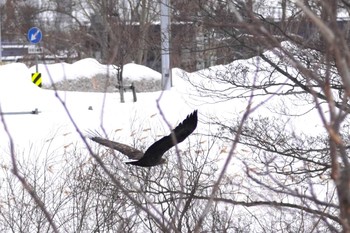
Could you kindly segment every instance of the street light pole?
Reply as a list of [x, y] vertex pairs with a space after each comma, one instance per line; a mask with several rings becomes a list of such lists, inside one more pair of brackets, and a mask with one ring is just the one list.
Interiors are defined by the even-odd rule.
[[169, 0], [160, 0], [161, 2], [161, 15], [160, 19], [161, 35], [161, 53], [162, 85], [162, 90], [168, 90], [171, 88], [172, 84], [171, 74], [170, 67], [170, 27], [169, 4]]
[[0, 63], [2, 63], [2, 32], [1, 34], [2, 28], [2, 15], [1, 6], [3, 5], [0, 5]]

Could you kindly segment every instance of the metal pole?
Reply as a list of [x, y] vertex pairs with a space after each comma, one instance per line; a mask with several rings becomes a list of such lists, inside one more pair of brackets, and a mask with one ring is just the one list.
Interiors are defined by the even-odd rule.
[[[1, 8], [0, 9], [0, 64], [2, 61], [2, 33], [1, 35], [2, 27], [2, 15]], [[0, 6], [1, 7], [1, 4]]]
[[[35, 57], [36, 65], [36, 73], [38, 73], [38, 55], [37, 53]], [[35, 46], [36, 46], [36, 45], [35, 44]]]
[[0, 115], [17, 115], [30, 114], [34, 114], [36, 115], [40, 113], [40, 112], [37, 108], [32, 111], [27, 111], [11, 112], [1, 112]]
[[168, 90], [171, 88], [172, 84], [171, 74], [170, 67], [170, 41], [169, 43], [170, 37], [170, 27], [169, 4], [169, 0], [160, 0], [161, 2], [161, 15], [160, 19], [161, 35], [161, 55], [162, 77], [162, 90]]

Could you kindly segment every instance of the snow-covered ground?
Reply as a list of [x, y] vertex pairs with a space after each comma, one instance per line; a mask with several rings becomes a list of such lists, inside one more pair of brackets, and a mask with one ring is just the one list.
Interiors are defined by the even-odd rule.
[[[237, 61], [225, 66], [218, 66], [192, 73], [188, 73], [175, 67], [172, 72], [173, 84], [172, 90], [136, 94], [138, 101], [134, 103], [130, 92], [125, 93], [125, 103], [120, 103], [119, 93], [74, 92], [58, 91], [42, 89], [34, 85], [31, 81], [31, 75], [36, 67], [27, 68], [24, 64], [17, 63], [0, 66], [0, 105], [4, 121], [0, 127], [0, 162], [3, 167], [11, 167], [9, 152], [9, 135], [3, 130], [5, 123], [17, 151], [40, 151], [45, 143], [50, 142], [50, 147], [46, 148], [45, 153], [38, 153], [38, 157], [55, 154], [57, 158], [66, 150], [87, 149], [77, 131], [85, 133], [93, 131], [102, 132], [102, 128], [107, 133], [107, 137], [128, 144], [132, 144], [135, 133], [147, 146], [153, 142], [154, 138], [149, 136], [151, 127], [153, 135], [157, 138], [169, 133], [169, 129], [163, 117], [173, 128], [194, 110], [198, 108], [199, 116], [199, 123], [194, 135], [189, 136], [193, 138], [197, 135], [213, 135], [220, 134], [218, 127], [212, 123], [218, 119], [222, 122], [231, 122], [244, 114], [248, 103], [247, 98], [227, 98], [224, 102], [221, 96], [250, 96], [246, 91], [226, 89], [227, 84], [214, 81], [207, 77], [214, 76], [224, 76], [232, 71], [231, 76], [239, 67], [246, 66], [246, 80], [250, 82], [256, 77], [256, 58]], [[261, 105], [251, 114], [249, 118], [268, 117], [286, 121], [286, 129], [297, 132], [312, 135], [323, 133], [323, 128], [316, 110], [310, 111], [312, 104], [301, 103], [297, 104], [298, 100], [293, 100], [291, 96], [270, 98], [267, 95], [253, 98], [253, 107]], [[93, 59], [85, 59], [72, 64], [65, 63], [46, 65], [39, 65], [39, 70], [42, 74], [44, 84], [49, 85], [66, 79], [91, 78], [98, 74], [115, 75], [117, 70], [111, 66], [101, 64]], [[143, 66], [135, 64], [126, 64], [123, 76], [132, 80], [151, 79], [161, 79], [161, 74]], [[193, 84], [218, 90], [211, 96], [206, 96], [193, 87]], [[275, 108], [284, 104], [287, 99], [289, 103], [296, 103], [288, 109], [288, 114], [282, 115]], [[219, 146], [214, 154], [219, 154], [223, 162], [231, 145], [225, 145], [226, 150]], [[239, 161], [234, 159], [231, 168], [240, 166]], [[29, 112], [38, 110], [38, 114], [15, 114], [22, 112]], [[247, 150], [238, 148], [237, 154], [247, 153]], [[239, 173], [238, 169], [230, 169], [229, 172], [235, 172]], [[265, 65], [261, 62], [259, 65], [263, 70]], [[284, 78], [280, 82], [286, 82]], [[183, 147], [188, 144], [183, 143]]]
[[[0, 104], [1, 110], [4, 114], [4, 119], [15, 142], [22, 145], [29, 142], [35, 143], [39, 139], [49, 138], [52, 132], [63, 131], [73, 131], [71, 141], [77, 136], [71, 122], [61, 102], [57, 97], [58, 95], [72, 115], [73, 120], [78, 124], [80, 130], [98, 130], [101, 125], [109, 132], [120, 128], [128, 128], [131, 119], [137, 119], [141, 122], [148, 121], [154, 114], [159, 123], [165, 126], [160, 114], [160, 109], [173, 127], [194, 109], [199, 109], [201, 123], [209, 117], [228, 118], [234, 114], [243, 114], [247, 104], [247, 99], [235, 99], [224, 101], [214, 95], [210, 97], [199, 94], [192, 84], [203, 86], [209, 89], [216, 89], [217, 93], [238, 96], [242, 95], [242, 90], [229, 90], [225, 93], [227, 83], [218, 83], [207, 78], [203, 80], [203, 76], [223, 76], [245, 63], [250, 69], [246, 75], [248, 80], [252, 80], [255, 76], [254, 59], [237, 61], [226, 66], [221, 65], [193, 73], [188, 73], [177, 68], [173, 68], [173, 89], [163, 92], [137, 93], [138, 101], [134, 103], [130, 92], [125, 93], [126, 103], [120, 103], [119, 93], [107, 93], [69, 92], [40, 89], [31, 82], [31, 73], [35, 72], [35, 67], [27, 68], [24, 64], [18, 63], [4, 65], [0, 67]], [[70, 64], [64, 63], [45, 65], [39, 65], [39, 70], [42, 74], [43, 84], [50, 85], [67, 79], [92, 78], [97, 74], [116, 75], [115, 67], [101, 64], [90, 58]], [[144, 66], [133, 64], [125, 64], [123, 77], [132, 80], [153, 79], [157, 80], [161, 79], [161, 74]], [[322, 128], [316, 110], [301, 117], [295, 118], [290, 124], [293, 129], [308, 131], [307, 128]], [[273, 116], [275, 114], [271, 108], [281, 104], [281, 98], [272, 98], [268, 103], [257, 109], [255, 115]], [[291, 115], [309, 110], [309, 106], [293, 106]], [[36, 109], [40, 112], [36, 115], [31, 114], [21, 115], [7, 115], [7, 113], [32, 111]], [[6, 145], [7, 136], [0, 130], [1, 145]], [[268, 97], [256, 97], [253, 103], [257, 105], [266, 100]], [[200, 124], [197, 130], [201, 131], [205, 126]]]
[[[60, 147], [66, 151], [69, 145], [80, 145], [84, 148], [81, 138], [73, 124], [74, 122], [82, 133], [94, 131], [100, 132], [105, 131], [108, 137], [113, 138], [125, 143], [132, 143], [136, 128], [140, 138], [144, 138], [146, 146], [150, 144], [155, 140], [147, 137], [149, 133], [147, 129], [153, 128], [158, 138], [168, 133], [169, 129], [161, 114], [173, 128], [195, 109], [199, 109], [199, 124], [195, 133], [214, 136], [217, 132], [217, 127], [210, 123], [217, 122], [232, 122], [232, 119], [241, 117], [245, 112], [248, 102], [247, 98], [227, 98], [223, 100], [223, 96], [249, 96], [245, 89], [227, 89], [228, 83], [215, 81], [215, 77], [235, 76], [242, 65], [245, 70], [244, 78], [251, 83], [256, 77], [256, 66], [258, 62], [261, 70], [259, 74], [260, 78], [269, 77], [268, 66], [253, 58], [246, 60], [239, 60], [227, 65], [220, 65], [196, 72], [188, 73], [175, 67], [172, 72], [173, 84], [172, 90], [136, 94], [138, 101], [134, 103], [130, 92], [125, 93], [126, 103], [120, 103], [119, 93], [74, 92], [48, 90], [37, 87], [31, 81], [31, 75], [36, 67], [27, 68], [24, 64], [18, 63], [4, 65], [0, 67], [0, 106], [5, 122], [16, 148], [41, 147], [44, 142], [55, 138], [50, 147], [58, 153]], [[251, 119], [262, 117], [268, 117], [272, 120], [277, 119], [287, 122], [285, 127], [293, 132], [316, 136], [324, 131], [317, 110], [309, 111], [314, 106], [289, 96], [283, 97], [256, 96], [253, 100], [253, 107], [261, 105], [250, 115]], [[64, 63], [45, 65], [39, 65], [39, 70], [42, 74], [43, 83], [47, 85], [67, 79], [92, 78], [98, 74], [115, 75], [116, 67], [100, 64], [96, 60], [88, 58], [71, 64]], [[123, 76], [132, 80], [151, 79], [160, 79], [162, 74], [143, 66], [135, 64], [125, 64]], [[0, 151], [8, 151], [9, 138], [4, 130], [0, 130]], [[193, 84], [209, 90], [217, 90], [208, 96], [194, 88]], [[30, 112], [38, 109], [39, 114], [13, 114], [21, 112]], [[286, 112], [282, 116], [278, 110], [281, 105]], [[286, 101], [293, 104], [289, 106], [285, 105]], [[280, 82], [286, 82], [285, 77]], [[274, 79], [281, 79], [278, 75]], [[9, 160], [1, 158], [3, 162]]]

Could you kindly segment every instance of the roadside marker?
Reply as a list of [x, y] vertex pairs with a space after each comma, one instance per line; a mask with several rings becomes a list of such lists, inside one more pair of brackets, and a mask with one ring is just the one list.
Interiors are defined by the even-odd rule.
[[39, 87], [42, 87], [42, 80], [41, 73], [37, 72], [33, 73], [32, 74], [32, 82]]

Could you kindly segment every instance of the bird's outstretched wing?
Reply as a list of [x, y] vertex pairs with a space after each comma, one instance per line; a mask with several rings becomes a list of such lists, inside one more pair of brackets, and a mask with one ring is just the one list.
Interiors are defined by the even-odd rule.
[[162, 162], [162, 157], [165, 152], [178, 143], [183, 141], [196, 129], [198, 120], [197, 111], [196, 109], [192, 114], [188, 115], [186, 119], [175, 128], [170, 135], [164, 137], [157, 141], [148, 148], [144, 155], [141, 159], [137, 161], [127, 162], [129, 164], [148, 167], [149, 166], [153, 166], [157, 165]]
[[128, 157], [130, 159], [136, 160], [140, 159], [144, 156], [143, 152], [130, 146], [117, 142], [102, 138], [98, 136], [93, 136], [89, 137], [91, 140], [96, 142], [100, 144], [110, 148], [118, 151], [122, 153]]

